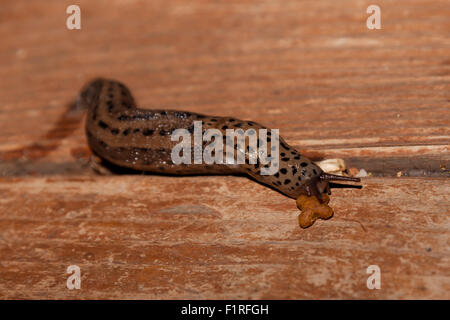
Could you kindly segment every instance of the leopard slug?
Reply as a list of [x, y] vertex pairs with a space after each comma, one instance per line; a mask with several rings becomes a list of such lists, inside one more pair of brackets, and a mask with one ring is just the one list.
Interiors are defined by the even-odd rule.
[[[314, 197], [320, 202], [310, 206], [311, 218], [301, 226], [309, 226], [318, 218], [324, 218], [319, 213], [318, 206], [327, 206], [330, 181], [359, 181], [359, 179], [324, 173], [318, 166], [285, 142], [283, 138], [277, 136], [279, 144], [279, 161], [273, 164], [277, 169], [275, 173], [270, 175], [261, 175], [262, 167], [267, 168], [269, 164], [249, 163], [249, 146], [245, 149], [231, 140], [235, 151], [245, 152], [245, 163], [239, 164], [173, 163], [170, 153], [177, 143], [170, 138], [175, 129], [186, 129], [189, 133], [194, 133], [194, 122], [201, 122], [203, 131], [216, 128], [225, 138], [227, 129], [257, 130], [266, 128], [252, 121], [245, 121], [229, 117], [209, 116], [192, 112], [172, 110], [154, 110], [138, 108], [130, 91], [124, 84], [114, 80], [96, 79], [83, 88], [78, 100], [79, 107], [87, 109], [86, 125], [85, 129], [88, 143], [93, 153], [105, 161], [121, 167], [150, 172], [179, 175], [200, 174], [245, 174], [260, 182], [273, 188], [291, 198], [297, 199], [297, 206], [306, 207], [303, 202], [299, 204], [298, 199], [307, 199], [299, 196]], [[274, 150], [272, 146], [271, 131], [267, 131], [267, 149]], [[224, 140], [224, 146], [231, 142]], [[258, 144], [263, 143], [258, 138]], [[225, 152], [225, 148], [218, 152]], [[327, 215], [331, 215], [327, 208]]]

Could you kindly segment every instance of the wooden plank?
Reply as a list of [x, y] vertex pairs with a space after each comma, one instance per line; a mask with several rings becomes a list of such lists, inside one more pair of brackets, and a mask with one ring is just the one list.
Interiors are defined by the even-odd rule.
[[[425, 0], [380, 2], [383, 12], [383, 29], [377, 32], [365, 28], [366, 3], [347, 1], [343, 4], [332, 1], [274, 3], [270, 1], [247, 2], [233, 1], [197, 2], [187, 5], [182, 1], [155, 1], [134, 6], [134, 0], [126, 5], [116, 2], [112, 6], [80, 0], [83, 11], [83, 26], [81, 31], [68, 31], [64, 25], [66, 3], [53, 0], [43, 4], [38, 1], [9, 3], [2, 8], [3, 27], [0, 32], [2, 38], [0, 95], [2, 108], [0, 118], [0, 150], [9, 151], [35, 141], [38, 133], [45, 135], [64, 111], [65, 105], [76, 96], [82, 85], [91, 78], [99, 76], [113, 77], [127, 83], [135, 93], [141, 105], [150, 108], [179, 108], [200, 112], [251, 119], [281, 130], [282, 135], [292, 144], [319, 157], [383, 156], [409, 156], [412, 152], [449, 159], [450, 121], [449, 94], [450, 46], [445, 27], [450, 10], [447, 0], [435, 1], [432, 6]], [[66, 145], [73, 147], [85, 146], [81, 130], [76, 135], [66, 138]], [[63, 148], [55, 157], [68, 157], [70, 151]], [[16, 123], [35, 130], [16, 130]], [[124, 24], [111, 21], [123, 21], [124, 17], [133, 17]]]
[[[174, 178], [149, 176], [69, 177], [61, 176], [51, 178], [9, 178], [0, 180], [0, 190], [3, 195], [0, 210], [0, 244], [1, 268], [0, 297], [5, 298], [182, 298], [196, 299], [271, 298], [450, 298], [449, 204], [447, 198], [450, 188], [450, 182], [444, 179], [394, 178], [365, 178], [362, 190], [336, 190], [331, 202], [336, 214], [331, 220], [318, 222], [311, 228], [305, 230], [298, 228], [296, 202], [242, 177]], [[78, 264], [82, 273], [82, 289], [75, 292], [66, 289], [66, 267]], [[374, 264], [380, 266], [382, 277], [382, 290], [368, 290], [366, 268]]]

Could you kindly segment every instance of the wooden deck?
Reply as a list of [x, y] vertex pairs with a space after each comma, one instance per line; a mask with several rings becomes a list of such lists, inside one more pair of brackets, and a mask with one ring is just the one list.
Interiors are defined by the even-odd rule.
[[[446, 0], [378, 1], [382, 15], [382, 30], [367, 30], [365, 22], [370, 1], [233, 1], [179, 0], [77, 1], [82, 10], [82, 29], [69, 31], [65, 26], [67, 1], [22, 0], [3, 3], [0, 9], [0, 259], [0, 298], [24, 299], [59, 298], [228, 299], [406, 299], [450, 299], [450, 38], [450, 3]], [[169, 177], [150, 175], [97, 175], [90, 170], [82, 119], [68, 111], [83, 84], [97, 76], [114, 78], [128, 84], [142, 107], [176, 109], [253, 120], [279, 130], [288, 142], [313, 159], [343, 158], [348, 168], [365, 169], [370, 175], [362, 180], [363, 189], [334, 189], [331, 202], [336, 215], [305, 230], [298, 228], [295, 201], [244, 177], [224, 176], [194, 177]], [[81, 269], [81, 290], [70, 290], [66, 288], [67, 266], [76, 265]], [[381, 270], [381, 290], [369, 290], [366, 285], [368, 265], [378, 265]]]

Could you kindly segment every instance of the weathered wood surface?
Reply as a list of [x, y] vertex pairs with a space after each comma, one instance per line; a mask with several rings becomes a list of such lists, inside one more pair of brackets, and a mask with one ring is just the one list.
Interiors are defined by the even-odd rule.
[[[442, 298], [449, 297], [449, 207], [443, 194], [448, 194], [450, 183], [441, 179], [395, 178], [374, 178], [366, 180], [364, 190], [337, 190], [331, 202], [337, 214], [330, 221], [318, 221], [311, 229], [301, 230], [297, 225], [297, 210], [294, 201], [242, 177], [171, 178], [154, 176], [86, 177], [69, 178], [57, 177], [1, 179], [0, 187], [3, 196], [0, 217], [1, 293], [3, 297], [28, 298], [237, 298]], [[78, 265], [82, 272], [82, 290], [75, 292], [67, 290], [65, 269], [70, 265]], [[379, 264], [382, 274], [382, 289], [373, 291], [366, 288], [366, 267]]]
[[[0, 6], [0, 225], [0, 298], [450, 298], [449, 174], [450, 146], [450, 41], [448, 37], [450, 6], [449, 1], [378, 1], [382, 11], [382, 30], [368, 30], [365, 25], [366, 9], [372, 2], [362, 1], [144, 1], [78, 1], [82, 11], [82, 31], [70, 31], [65, 28], [66, 8], [71, 1], [29, 1], [7, 1]], [[296, 202], [242, 177], [96, 176], [86, 163], [88, 154], [81, 120], [67, 112], [82, 85], [96, 76], [112, 77], [129, 85], [142, 107], [178, 109], [250, 119], [278, 129], [288, 142], [315, 159], [343, 157], [351, 167], [363, 168], [377, 177], [364, 179], [362, 190], [335, 190], [331, 202], [337, 214], [329, 221], [318, 221], [310, 230], [298, 229]], [[82, 290], [70, 291], [66, 288], [66, 268], [74, 263], [82, 269]], [[368, 290], [366, 268], [373, 263], [381, 267], [382, 290]], [[397, 171], [409, 177], [396, 178]]]

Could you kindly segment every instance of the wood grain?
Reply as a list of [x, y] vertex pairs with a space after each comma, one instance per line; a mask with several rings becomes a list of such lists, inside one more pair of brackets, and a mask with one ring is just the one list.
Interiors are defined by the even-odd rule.
[[[47, 0], [5, 1], [0, 8], [0, 247], [0, 298], [148, 298], [153, 299], [252, 298], [288, 299], [341, 298], [429, 298], [450, 299], [449, 247], [450, 87], [450, 4], [447, 0], [377, 1], [382, 11], [382, 30], [367, 30], [365, 22], [370, 1], [246, 1], [120, 0], [77, 1], [82, 11], [82, 30], [66, 30], [66, 8], [73, 1]], [[90, 170], [82, 117], [70, 111], [81, 87], [90, 79], [100, 76], [114, 78], [128, 84], [142, 107], [176, 109], [249, 119], [280, 130], [280, 134], [291, 144], [313, 159], [344, 157], [348, 166], [366, 170], [375, 177], [364, 179], [362, 190], [335, 190], [331, 201], [336, 216], [305, 230], [298, 229], [295, 202], [243, 177], [198, 177], [180, 178], [145, 175], [97, 176]], [[66, 268], [74, 263], [82, 269], [82, 290], [71, 291], [66, 288]], [[382, 290], [368, 290], [366, 268], [373, 263], [381, 266]], [[405, 177], [395, 178], [400, 170]]]
[[[69, 178], [61, 176], [50, 178], [11, 178], [0, 180], [0, 187], [3, 197], [0, 215], [2, 280], [0, 288], [3, 297], [26, 298], [181, 298], [191, 299], [214, 298], [272, 299], [325, 298], [447, 298], [450, 291], [449, 252], [449, 205], [445, 196], [450, 189], [450, 182], [442, 179], [392, 178], [378, 178], [366, 179], [363, 190], [336, 190], [331, 203], [337, 212], [331, 221], [319, 221], [311, 229], [303, 230], [297, 226], [297, 211], [294, 201], [245, 178], [237, 177], [173, 178], [150, 176], [128, 176]], [[74, 293], [66, 288], [66, 267], [77, 264], [82, 270], [82, 289]], [[382, 274], [382, 289], [373, 291], [366, 288], [366, 267], [379, 264]], [[253, 197], [242, 197], [251, 189]]]

